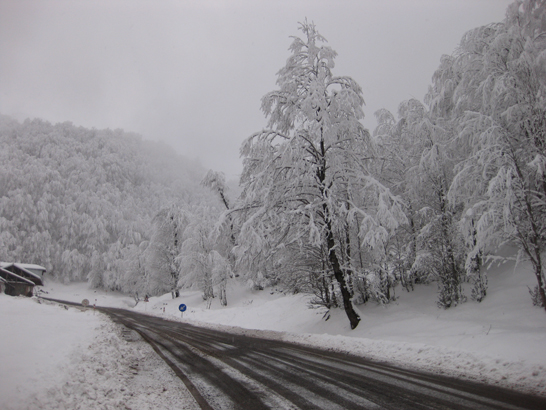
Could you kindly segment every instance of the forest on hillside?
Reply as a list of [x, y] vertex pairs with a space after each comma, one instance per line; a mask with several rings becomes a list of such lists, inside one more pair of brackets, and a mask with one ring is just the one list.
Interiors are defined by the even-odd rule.
[[0, 124], [0, 260], [36, 263], [46, 267], [50, 276], [65, 281], [88, 280], [96, 287], [134, 292], [149, 287], [151, 291], [170, 291], [164, 267], [153, 267], [152, 257], [148, 257], [149, 275], [145, 278], [146, 284], [140, 284], [138, 265], [144, 260], [142, 254], [155, 254], [152, 250], [157, 245], [154, 240], [162, 223], [160, 219], [168, 210], [182, 207], [191, 210], [209, 205], [213, 213], [214, 199], [199, 183], [205, 172], [201, 166], [173, 153], [172, 149], [164, 144], [145, 141], [139, 136], [121, 131], [88, 129], [67, 123], [53, 125], [38, 119], [19, 122], [2, 115]]
[[334, 75], [336, 54], [311, 22], [300, 23], [302, 37], [293, 37], [287, 64], [278, 72], [277, 89], [263, 96], [262, 109], [268, 121], [265, 129], [248, 137], [240, 147], [244, 166], [240, 182], [241, 195], [231, 196], [221, 173], [203, 169], [169, 152], [168, 148], [121, 131], [93, 130], [35, 120], [20, 123], [3, 116], [0, 123], [0, 259], [41, 263], [63, 280], [88, 280], [95, 286], [137, 294], [177, 293], [181, 287], [198, 287], [206, 300], [217, 297], [226, 305], [229, 280], [243, 280], [258, 290], [273, 285], [286, 291], [313, 294], [312, 305], [344, 309], [353, 329], [361, 320], [353, 306], [371, 301], [386, 304], [396, 299], [396, 292], [413, 290], [417, 285], [437, 282], [439, 308], [451, 308], [471, 298], [479, 302], [487, 296], [486, 264], [496, 260], [498, 248], [508, 243], [519, 248], [518, 258], [530, 259], [538, 283], [530, 292], [533, 304], [546, 308], [546, 285], [543, 262], [546, 233], [546, 0], [518, 0], [508, 8], [505, 20], [465, 32], [455, 52], [442, 56], [424, 100], [401, 101], [397, 114], [382, 109], [375, 114], [379, 125], [372, 132], [362, 126], [364, 100], [361, 87], [350, 77]]

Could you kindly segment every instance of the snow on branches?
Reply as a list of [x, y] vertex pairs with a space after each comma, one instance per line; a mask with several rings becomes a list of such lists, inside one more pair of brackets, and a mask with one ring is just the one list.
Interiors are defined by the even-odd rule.
[[279, 89], [266, 94], [262, 100], [262, 108], [268, 119], [268, 128], [253, 135], [244, 142], [241, 151], [244, 161], [244, 168], [241, 180], [243, 187], [243, 205], [241, 211], [244, 215], [241, 234], [240, 254], [253, 254], [245, 257], [253, 261], [257, 257], [268, 258], [267, 253], [278, 252], [280, 246], [293, 248], [291, 264], [300, 265], [298, 259], [304, 258], [311, 248], [322, 249], [323, 262], [318, 265], [325, 266], [326, 276], [334, 275], [342, 296], [343, 304], [353, 329], [361, 320], [352, 307], [353, 294], [348, 284], [357, 269], [350, 255], [352, 249], [360, 246], [359, 242], [373, 243], [371, 236], [384, 241], [385, 231], [405, 221], [403, 213], [398, 210], [400, 201], [371, 176], [370, 165], [374, 157], [373, 143], [368, 132], [359, 121], [363, 116], [362, 90], [355, 81], [348, 77], [335, 77], [332, 73], [336, 52], [323, 44], [325, 40], [312, 23], [304, 22], [300, 28], [306, 34], [306, 39], [294, 38], [286, 65], [279, 72], [277, 82]]

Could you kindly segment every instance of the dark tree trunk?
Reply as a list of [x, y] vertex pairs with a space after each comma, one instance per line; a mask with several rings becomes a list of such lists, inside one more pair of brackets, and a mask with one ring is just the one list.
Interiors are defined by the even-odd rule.
[[225, 286], [222, 286], [220, 290], [220, 302], [222, 306], [227, 306], [227, 296]]
[[538, 267], [536, 268], [535, 269], [535, 273], [537, 278], [538, 284], [538, 289], [543, 308], [546, 310], [546, 298], [545, 285], [543, 279], [542, 280], [541, 269], [540, 271]]
[[543, 248], [540, 236], [537, 234], [538, 230], [536, 222], [535, 223], [530, 205], [528, 208], [529, 218], [531, 221], [531, 229], [532, 233], [529, 238], [530, 246], [526, 242], [524, 238], [521, 239], [525, 251], [530, 258], [533, 266], [535, 275], [538, 283], [537, 289], [541, 302], [542, 306], [546, 311], [546, 294], [545, 290], [546, 286], [544, 282], [542, 271], [543, 271], [543, 266], [541, 249]]
[[328, 257], [334, 273], [334, 275], [339, 284], [343, 300], [344, 308], [351, 325], [351, 329], [355, 329], [358, 325], [361, 319], [354, 309], [352, 304], [351, 297], [344, 274], [342, 270], [337, 256], [334, 249], [335, 245], [331, 224], [329, 220], [326, 221], [327, 233]]
[[347, 285], [344, 273], [341, 268], [340, 263], [335, 251], [335, 243], [330, 211], [327, 204], [327, 191], [325, 186], [326, 174], [326, 152], [322, 135], [322, 128], [321, 130], [321, 140], [320, 144], [321, 162], [317, 170], [316, 176], [319, 183], [321, 196], [324, 201], [322, 207], [323, 217], [326, 228], [326, 236], [328, 259], [332, 267], [336, 279], [339, 285], [343, 301], [344, 308], [347, 316], [350, 322], [351, 329], [355, 329], [358, 325], [361, 319], [354, 309], [351, 299], [351, 295]]
[[453, 247], [453, 241], [451, 237], [451, 233], [452, 215], [447, 203], [444, 193], [443, 184], [438, 192], [441, 216], [441, 232], [442, 236], [441, 241], [443, 242], [442, 251], [444, 254], [440, 277], [441, 283], [438, 305], [445, 309], [456, 306], [463, 301], [463, 297], [460, 285], [460, 275], [455, 256], [455, 251]]

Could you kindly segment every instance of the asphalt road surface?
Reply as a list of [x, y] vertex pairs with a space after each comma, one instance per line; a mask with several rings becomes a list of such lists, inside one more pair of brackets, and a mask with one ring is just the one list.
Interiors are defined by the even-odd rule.
[[396, 368], [388, 365], [371, 362], [363, 358], [305, 347], [283, 342], [231, 334], [166, 320], [120, 309], [99, 308], [115, 321], [139, 333], [167, 363], [184, 383], [202, 409], [240, 409], [249, 410], [272, 409], [278, 410], [291, 409], [313, 410], [388, 409], [398, 410], [409, 409], [542, 409], [546, 409], [546, 399], [517, 393], [494, 387]]

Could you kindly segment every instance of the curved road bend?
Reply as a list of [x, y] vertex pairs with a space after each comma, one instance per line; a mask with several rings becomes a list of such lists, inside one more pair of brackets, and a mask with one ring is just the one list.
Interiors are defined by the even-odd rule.
[[202, 409], [222, 410], [227, 409], [255, 410], [266, 409], [339, 410], [362, 409], [432, 409], [436, 410], [445, 409], [546, 409], [546, 398], [530, 396], [495, 387], [400, 369], [388, 365], [371, 362], [363, 358], [305, 347], [283, 342], [231, 334], [197, 327], [184, 323], [174, 322], [121, 309], [99, 308], [115, 321], [139, 333], [169, 365], [188, 388]]

